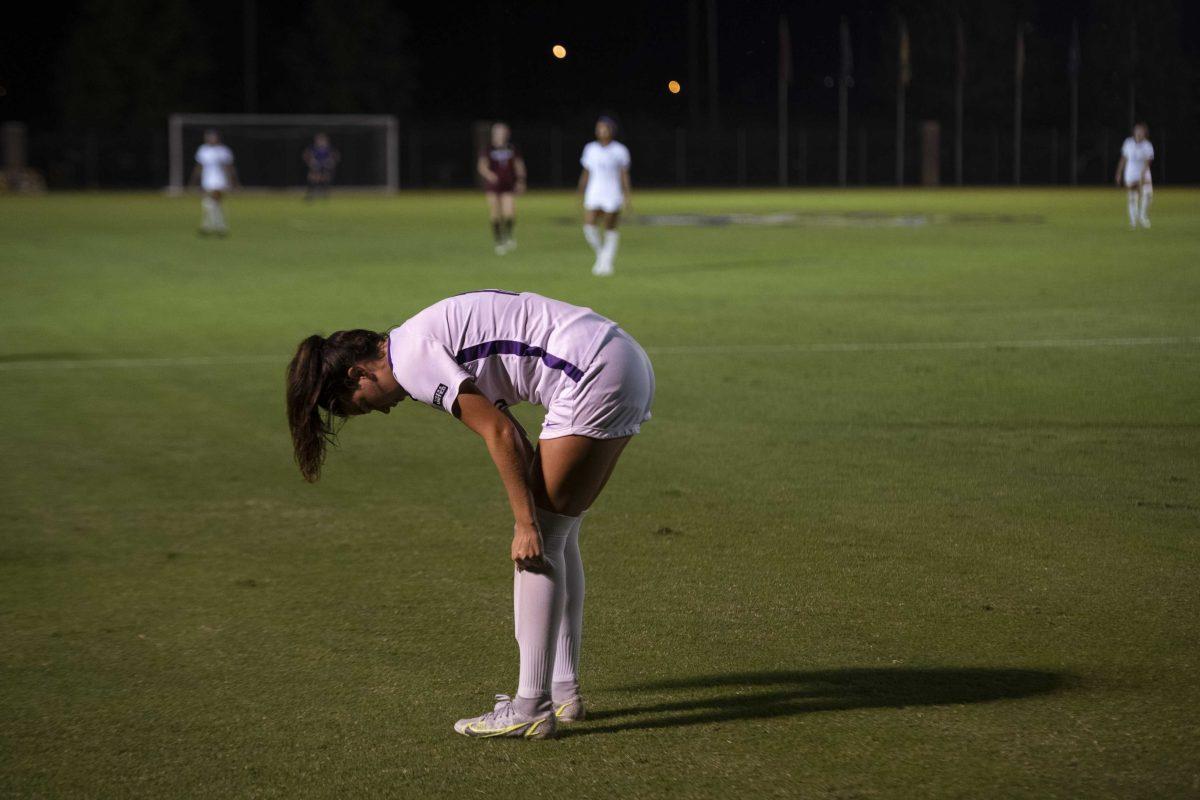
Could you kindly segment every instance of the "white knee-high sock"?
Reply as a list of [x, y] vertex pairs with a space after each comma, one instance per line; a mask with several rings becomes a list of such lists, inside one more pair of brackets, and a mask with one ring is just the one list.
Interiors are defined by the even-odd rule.
[[1142, 221], [1148, 220], [1148, 214], [1153, 195], [1153, 187], [1147, 184], [1143, 184], [1140, 189], [1139, 216]]
[[599, 231], [596, 225], [592, 224], [585, 224], [583, 227], [583, 232], [585, 239], [591, 248], [599, 255], [601, 248], [601, 240]]
[[1127, 200], [1129, 220], [1132, 226], [1136, 226], [1138, 221], [1139, 192], [1135, 189], [1128, 190], [1128, 196]]
[[585, 586], [584, 570], [579, 547], [579, 533], [583, 517], [576, 517], [565, 544], [563, 559], [563, 574], [565, 586], [565, 595], [558, 635], [553, 676], [552, 695], [555, 703], [564, 702], [577, 696], [579, 692], [578, 668], [582, 635]]
[[209, 230], [215, 226], [214, 215], [214, 210], [217, 204], [215, 200], [208, 196], [204, 196], [201, 201], [202, 209], [202, 222], [201, 227], [205, 230]]
[[517, 699], [549, 704], [557, 640], [566, 588], [563, 572], [563, 554], [570, 530], [577, 524], [578, 518], [560, 515], [538, 509], [537, 516], [543, 539], [543, 554], [547, 564], [547, 571], [539, 572], [514, 570], [514, 611], [515, 631], [520, 653], [520, 668]]
[[606, 265], [611, 268], [614, 262], [619, 243], [619, 233], [615, 230], [609, 230], [604, 233], [603, 244], [600, 253], [601, 257]]
[[223, 231], [227, 229], [227, 225], [223, 211], [222, 204], [218, 201], [214, 201], [213, 210], [213, 219], [215, 227], [219, 230]]

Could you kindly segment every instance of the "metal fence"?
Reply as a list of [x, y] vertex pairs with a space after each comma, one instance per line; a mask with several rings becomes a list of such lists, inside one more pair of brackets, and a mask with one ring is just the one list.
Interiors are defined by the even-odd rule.
[[[634, 185], [647, 187], [726, 186], [764, 187], [781, 185], [778, 133], [773, 126], [759, 124], [713, 131], [682, 128], [632, 128], [620, 136], [632, 153]], [[44, 174], [50, 188], [160, 188], [168, 183], [168, 144], [165, 131], [82, 131], [45, 134], [30, 132], [30, 165]], [[467, 123], [402, 125], [399, 140], [400, 188], [450, 188], [476, 186], [477, 127]], [[591, 138], [590, 127], [515, 123], [511, 127], [527, 163], [530, 185], [535, 188], [571, 187], [578, 178], [580, 151]], [[791, 186], [838, 186], [838, 143], [835, 127], [793, 124], [787, 144], [785, 184]], [[846, 141], [846, 185], [896, 185], [895, 128], [885, 124], [851, 126]], [[1010, 185], [1014, 183], [1012, 128], [998, 126], [964, 131], [961, 182], [968, 185]], [[1023, 131], [1020, 184], [1067, 185], [1071, 182], [1070, 144], [1065, 129], [1031, 127]], [[1116, 128], [1080, 131], [1075, 174], [1078, 184], [1103, 184], [1112, 180], [1125, 132]], [[1154, 131], [1155, 180], [1160, 183], [1200, 183], [1200, 151], [1174, 144], [1196, 139], [1194, 131], [1177, 132], [1160, 127]], [[921, 124], [916, 121], [906, 129], [903, 184], [920, 185], [922, 175]], [[941, 186], [957, 184], [953, 133], [943, 126], [937, 151]], [[244, 170], [251, 155], [236, 152]]]

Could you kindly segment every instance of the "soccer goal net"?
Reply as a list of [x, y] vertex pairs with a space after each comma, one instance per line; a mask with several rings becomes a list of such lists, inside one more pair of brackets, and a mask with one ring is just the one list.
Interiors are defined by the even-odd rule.
[[191, 175], [196, 151], [208, 129], [216, 129], [224, 143], [233, 151], [238, 178], [243, 187], [284, 189], [306, 185], [308, 168], [303, 159], [304, 150], [311, 145], [316, 134], [325, 133], [339, 156], [333, 184], [337, 187], [375, 189], [395, 192], [399, 187], [399, 141], [397, 117], [388, 115], [184, 114], [171, 114], [168, 121], [169, 161], [169, 191], [182, 192]]

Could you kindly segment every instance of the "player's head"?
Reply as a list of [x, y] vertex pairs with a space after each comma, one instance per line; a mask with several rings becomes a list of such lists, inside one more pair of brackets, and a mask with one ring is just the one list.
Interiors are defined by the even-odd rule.
[[328, 337], [311, 335], [300, 343], [287, 371], [286, 398], [288, 420], [293, 440], [295, 458], [306, 481], [315, 481], [319, 476], [327, 445], [335, 440], [338, 420], [375, 410], [386, 411], [395, 403], [382, 398], [382, 390], [365, 365], [374, 364], [383, 358], [384, 335], [373, 331], [356, 329], [335, 332]]
[[511, 131], [509, 127], [505, 122], [497, 121], [492, 124], [490, 130], [490, 138], [492, 146], [499, 147], [507, 145], [511, 135]]
[[329, 144], [329, 138], [327, 134], [322, 132], [320, 132], [314, 135], [314, 145], [318, 147], [327, 147]]
[[219, 144], [221, 140], [220, 133], [215, 129], [211, 128], [204, 131], [204, 141], [206, 144], [213, 145]]
[[614, 138], [617, 130], [617, 125], [614, 119], [608, 116], [602, 116], [597, 119], [595, 127], [595, 138], [602, 143], [606, 143]]
[[1148, 127], [1146, 123], [1142, 122], [1137, 122], [1133, 128], [1133, 136], [1136, 141], [1144, 141], [1148, 136]]

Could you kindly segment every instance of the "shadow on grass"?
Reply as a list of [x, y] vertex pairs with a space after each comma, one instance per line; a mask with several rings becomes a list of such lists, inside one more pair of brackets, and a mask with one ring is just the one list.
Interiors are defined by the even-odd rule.
[[1067, 689], [1073, 676], [1063, 673], [1018, 669], [960, 668], [849, 668], [832, 670], [763, 672], [700, 676], [622, 687], [621, 691], [668, 698], [662, 701], [589, 712], [588, 721], [560, 732], [562, 736], [572, 736], [790, 716], [814, 712], [860, 709], [980, 703], [1050, 694]]

